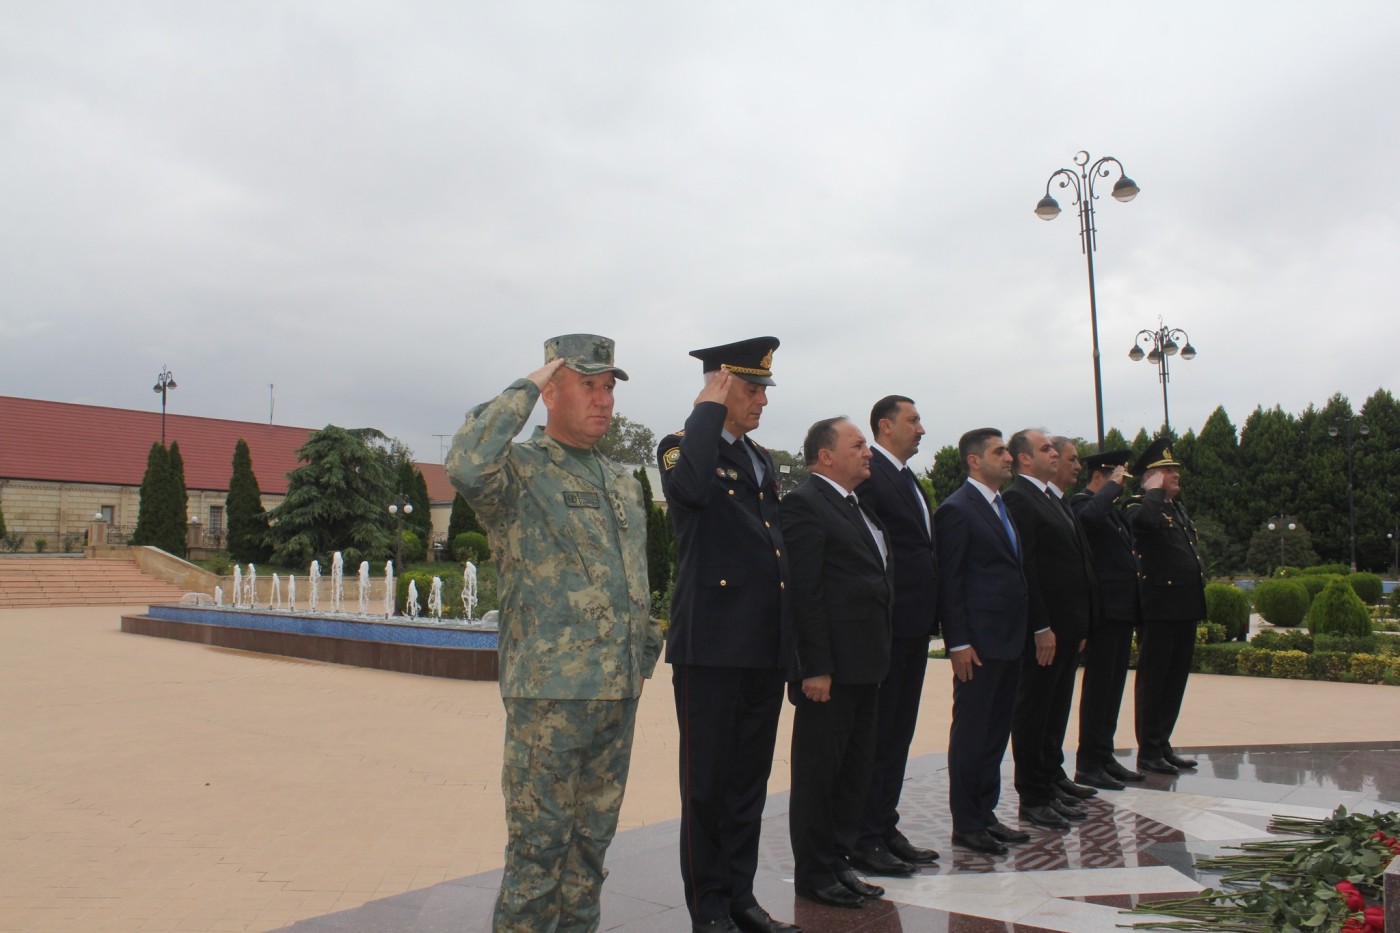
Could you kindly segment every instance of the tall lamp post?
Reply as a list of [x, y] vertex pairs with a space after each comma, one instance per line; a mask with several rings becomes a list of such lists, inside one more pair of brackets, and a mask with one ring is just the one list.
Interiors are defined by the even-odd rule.
[[1121, 202], [1131, 201], [1140, 191], [1139, 186], [1126, 175], [1120, 160], [1110, 156], [1102, 157], [1090, 164], [1091, 155], [1086, 151], [1079, 151], [1073, 161], [1079, 168], [1078, 173], [1068, 168], [1061, 168], [1052, 173], [1047, 180], [1046, 192], [1035, 208], [1035, 215], [1048, 222], [1058, 216], [1061, 210], [1057, 202], [1050, 194], [1050, 187], [1058, 180], [1059, 188], [1073, 188], [1074, 205], [1079, 207], [1081, 247], [1087, 261], [1091, 319], [1092, 347], [1098, 438], [1100, 449], [1104, 440], [1104, 418], [1093, 255], [1096, 248], [1096, 232], [1094, 217], [1095, 184], [1098, 179], [1109, 177], [1112, 167], [1116, 167], [1119, 178], [1112, 188], [1112, 197]]
[[1397, 524], [1396, 528], [1387, 534], [1387, 538], [1392, 541], [1395, 551], [1395, 556], [1392, 568], [1392, 575], [1400, 580], [1400, 524]]
[[1278, 566], [1283, 567], [1286, 563], [1284, 549], [1284, 530], [1291, 532], [1297, 529], [1296, 523], [1290, 521], [1285, 524], [1285, 516], [1281, 513], [1269, 521], [1266, 527], [1272, 532], [1278, 531], [1280, 557]]
[[1363, 436], [1368, 435], [1370, 431], [1369, 427], [1353, 416], [1345, 420], [1345, 431], [1334, 424], [1329, 427], [1328, 434], [1335, 439], [1345, 433], [1348, 471], [1348, 498], [1351, 572], [1357, 572], [1354, 500], [1354, 469], [1353, 444], [1354, 440], [1353, 425], [1356, 425], [1356, 432]]
[[402, 554], [403, 516], [412, 514], [414, 508], [405, 496], [399, 496], [388, 507], [388, 512], [396, 519], [395, 542], [395, 567], [397, 572], [401, 574], [404, 572]]
[[168, 391], [178, 387], [172, 375], [167, 366], [163, 367], [152, 390], [161, 395], [162, 404], [161, 435], [161, 445], [165, 444], [165, 420]]
[[[1197, 351], [1191, 344], [1186, 333], [1178, 328], [1168, 328], [1159, 316], [1159, 327], [1154, 330], [1142, 329], [1135, 337], [1134, 347], [1128, 353], [1129, 358], [1136, 362], [1145, 358], [1156, 365], [1162, 389], [1164, 420], [1164, 432], [1170, 432], [1167, 384], [1169, 380], [1168, 357], [1180, 353], [1182, 359], [1189, 361], [1196, 357]], [[1145, 352], [1140, 344], [1145, 339], [1151, 344], [1151, 350]]]

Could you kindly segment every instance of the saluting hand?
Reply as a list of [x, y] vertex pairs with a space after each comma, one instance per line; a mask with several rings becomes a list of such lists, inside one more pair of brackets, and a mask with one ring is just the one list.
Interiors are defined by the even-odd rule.
[[1149, 473], [1141, 482], [1141, 489], [1148, 490], [1163, 488], [1165, 481], [1165, 475], [1162, 471], [1158, 470]]
[[696, 405], [705, 402], [716, 402], [725, 405], [733, 377], [731, 372], [724, 370], [717, 370], [705, 375], [705, 384], [695, 401]]
[[1114, 482], [1123, 487], [1127, 472], [1126, 466], [1119, 464], [1113, 471], [1109, 477], [1110, 481]]
[[564, 364], [565, 360], [561, 357], [549, 362], [525, 378], [529, 380], [542, 390]]

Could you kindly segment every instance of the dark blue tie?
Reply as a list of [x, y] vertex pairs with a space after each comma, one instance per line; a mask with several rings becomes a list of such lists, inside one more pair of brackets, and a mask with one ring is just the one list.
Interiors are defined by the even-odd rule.
[[999, 516], [1010, 541], [1014, 552], [1019, 556], [1019, 547], [1017, 538], [1002, 498], [999, 493], [995, 495], [994, 502]]

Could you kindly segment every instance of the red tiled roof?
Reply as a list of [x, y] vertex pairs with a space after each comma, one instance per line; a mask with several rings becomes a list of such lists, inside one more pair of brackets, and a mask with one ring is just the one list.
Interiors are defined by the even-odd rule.
[[[161, 437], [160, 413], [0, 396], [0, 478], [38, 481], [140, 486], [151, 447]], [[187, 489], [224, 492], [228, 486], [235, 446], [240, 437], [248, 442], [254, 471], [262, 493], [281, 495], [287, 491], [287, 474], [301, 466], [296, 453], [315, 429], [169, 414], [165, 415], [165, 438], [179, 442]], [[420, 464], [432, 501], [452, 501], [453, 491], [440, 464]]]

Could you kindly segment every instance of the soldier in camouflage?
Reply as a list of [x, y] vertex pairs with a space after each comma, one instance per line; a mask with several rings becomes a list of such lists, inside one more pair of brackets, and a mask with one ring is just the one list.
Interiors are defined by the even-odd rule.
[[[508, 832], [504, 872], [493, 920], [494, 931], [597, 930], [604, 857], [615, 830], [627, 778], [637, 704], [644, 678], [651, 677], [660, 652], [660, 629], [651, 618], [646, 559], [646, 523], [641, 486], [629, 471], [592, 451], [610, 425], [615, 382], [628, 376], [613, 363], [613, 340], [577, 333], [546, 341], [546, 366], [510, 385], [499, 397], [470, 410], [445, 462], [447, 474], [487, 528], [497, 565], [499, 592], [499, 683], [507, 716], [502, 781]], [[523, 443], [512, 443], [541, 398], [548, 412], [547, 423]]]

